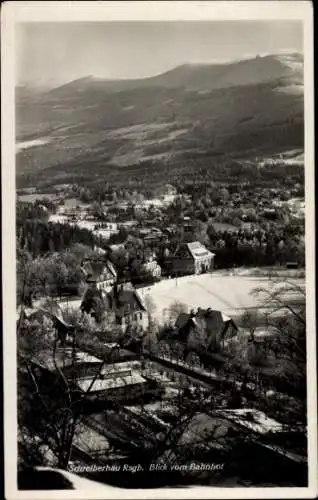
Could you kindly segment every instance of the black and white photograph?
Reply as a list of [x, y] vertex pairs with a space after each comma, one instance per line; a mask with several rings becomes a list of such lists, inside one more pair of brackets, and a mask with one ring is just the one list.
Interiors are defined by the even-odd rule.
[[[5, 400], [6, 447], [7, 470], [14, 478], [7, 498], [49, 498], [61, 490], [63, 498], [171, 498], [256, 497], [271, 496], [314, 498], [317, 472], [314, 263], [314, 201], [312, 16], [310, 2], [202, 2], [199, 18], [185, 14], [193, 2], [137, 2], [132, 15], [126, 2], [74, 2], [23, 2], [7, 2], [2, 27], [9, 29], [4, 44], [6, 72], [13, 74], [5, 105], [13, 98], [12, 122], [3, 114], [3, 124], [8, 124], [3, 165], [3, 267]], [[143, 8], [153, 16], [141, 16]], [[107, 14], [116, 8], [117, 18]]]

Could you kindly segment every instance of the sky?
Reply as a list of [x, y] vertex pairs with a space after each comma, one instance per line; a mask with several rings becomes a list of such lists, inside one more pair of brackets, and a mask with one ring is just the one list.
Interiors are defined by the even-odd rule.
[[302, 24], [298, 21], [206, 21], [158, 22], [116, 22], [88, 22], [22, 23], [17, 26], [16, 37], [16, 84], [29, 84], [55, 86], [79, 78], [90, 75], [109, 79], [138, 78], [153, 76], [185, 63], [210, 63], [241, 59], [258, 54], [271, 53], [287, 50], [303, 52], [303, 41]]

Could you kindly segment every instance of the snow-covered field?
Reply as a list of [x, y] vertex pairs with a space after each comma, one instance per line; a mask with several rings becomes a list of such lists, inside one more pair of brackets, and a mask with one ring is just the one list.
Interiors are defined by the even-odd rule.
[[[190, 309], [205, 308], [210, 308], [223, 311], [226, 314], [232, 317], [240, 315], [247, 309], [261, 309], [264, 304], [265, 295], [255, 296], [252, 292], [257, 288], [262, 288], [268, 290], [273, 286], [273, 282], [267, 277], [260, 277], [229, 275], [220, 271], [215, 271], [214, 273], [195, 276], [188, 276], [176, 279], [164, 280], [149, 287], [139, 289], [139, 293], [144, 300], [148, 295], [154, 302], [156, 309], [153, 314], [160, 323], [169, 317], [171, 305], [176, 301], [183, 303]], [[290, 279], [289, 282], [294, 283], [301, 288], [305, 287], [305, 279]], [[292, 300], [295, 300], [297, 294], [293, 294]]]
[[[112, 234], [117, 234], [119, 231], [117, 223], [111, 222], [107, 223], [107, 228], [94, 229], [98, 225], [98, 221], [80, 220], [75, 221], [77, 222], [70, 221], [66, 215], [54, 214], [49, 215], [49, 222], [60, 223], [67, 223], [71, 225], [76, 226], [75, 225], [81, 229], [85, 229], [92, 232], [96, 236], [100, 236], [105, 239], [109, 239]], [[26, 195], [29, 196], [35, 196], [33, 195]]]
[[17, 152], [21, 151], [22, 150], [27, 149], [31, 147], [37, 146], [44, 145], [52, 141], [52, 138], [48, 137], [44, 137], [42, 138], [34, 139], [32, 140], [19, 142], [16, 144], [16, 148]]

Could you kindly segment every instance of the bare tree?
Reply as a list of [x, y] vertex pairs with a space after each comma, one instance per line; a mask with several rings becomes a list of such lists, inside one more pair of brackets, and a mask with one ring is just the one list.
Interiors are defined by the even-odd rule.
[[[57, 466], [66, 470], [70, 459], [74, 438], [81, 419], [83, 406], [88, 399], [96, 381], [100, 376], [105, 365], [112, 362], [112, 350], [116, 350], [116, 346], [102, 359], [96, 372], [92, 377], [88, 388], [84, 391], [77, 391], [77, 372], [76, 353], [78, 349], [76, 341], [76, 330], [79, 325], [72, 325], [71, 362], [70, 376], [66, 375], [59, 362], [57, 354], [59, 344], [61, 340], [56, 323], [46, 329], [44, 327], [31, 330], [22, 335], [22, 329], [24, 321], [24, 308], [22, 305], [17, 325], [18, 355], [18, 365], [20, 373], [28, 378], [29, 386], [23, 388], [19, 382], [18, 393], [19, 409], [18, 413], [20, 429], [35, 423], [34, 409], [37, 410], [36, 417], [38, 432], [36, 433], [43, 446], [47, 446], [55, 457]], [[36, 368], [37, 364], [32, 361], [39, 352], [46, 352], [50, 358], [46, 360], [49, 365], [53, 365], [53, 381], [48, 388], [43, 382], [43, 378]], [[21, 288], [22, 304], [25, 303], [24, 296], [28, 282], [28, 274], [25, 273]], [[47, 314], [54, 319], [54, 315], [49, 306], [49, 300]], [[34, 421], [30, 420], [32, 413]], [[24, 438], [24, 447], [27, 442]]]
[[170, 323], [174, 324], [176, 320], [181, 313], [187, 313], [188, 311], [188, 306], [185, 304], [181, 302], [176, 300], [170, 305], [169, 310], [169, 319]]
[[149, 324], [152, 324], [154, 320], [153, 316], [157, 308], [156, 309], [156, 305], [152, 297], [148, 294], [144, 297], [144, 303], [148, 314], [148, 318]]
[[306, 352], [306, 293], [305, 288], [292, 281], [286, 280], [283, 284], [278, 280], [273, 280], [270, 289], [260, 288], [255, 289], [254, 294], [264, 297], [262, 307], [267, 310], [266, 317], [266, 324], [278, 332], [275, 340], [276, 351], [286, 355], [292, 356], [294, 360], [298, 360], [302, 366], [305, 374]]

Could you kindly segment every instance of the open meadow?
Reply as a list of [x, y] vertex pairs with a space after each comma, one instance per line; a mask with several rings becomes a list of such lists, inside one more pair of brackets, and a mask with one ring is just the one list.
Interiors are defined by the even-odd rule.
[[[263, 292], [258, 295], [253, 292], [259, 288], [270, 291], [272, 287], [281, 286], [286, 284], [286, 279], [282, 278], [278, 285], [275, 278], [275, 282], [268, 277], [260, 277], [233, 275], [227, 273], [223, 271], [216, 271], [210, 274], [187, 276], [181, 278], [164, 280], [150, 287], [144, 288], [140, 290], [141, 297], [144, 299], [149, 295], [156, 306], [154, 313], [156, 320], [160, 323], [164, 322], [169, 316], [171, 307], [176, 301], [186, 305], [189, 310], [199, 308], [210, 308], [223, 311], [226, 314], [234, 318], [239, 316], [247, 310], [255, 310], [262, 311], [266, 309], [265, 303], [266, 297]], [[301, 289], [305, 289], [305, 279], [301, 278], [289, 278], [288, 283], [295, 285]], [[294, 293], [288, 292], [288, 299], [296, 303], [299, 298], [298, 293]]]

